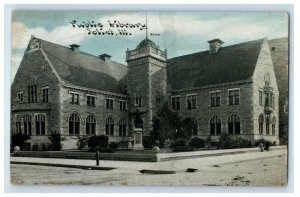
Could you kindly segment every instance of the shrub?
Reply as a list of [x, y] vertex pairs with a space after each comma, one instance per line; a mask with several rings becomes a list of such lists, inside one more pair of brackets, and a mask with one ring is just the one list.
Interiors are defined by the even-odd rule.
[[183, 139], [178, 139], [180, 140], [176, 140], [173, 144], [174, 149], [175, 148], [180, 147], [187, 147], [188, 143], [188, 141]]
[[41, 143], [40, 146], [40, 150], [43, 151], [48, 151], [49, 149], [48, 150], [49, 146], [47, 144], [43, 143]]
[[61, 150], [62, 146], [61, 148], [61, 142], [62, 138], [60, 133], [55, 131], [51, 131], [51, 135], [50, 135], [49, 139], [51, 142], [51, 146], [53, 151], [57, 151]]
[[20, 147], [20, 150], [24, 150], [25, 145], [25, 141], [31, 138], [30, 137], [30, 136], [26, 134], [24, 134], [20, 132], [19, 133], [15, 133], [11, 134], [11, 148], [15, 148], [13, 147], [18, 146]]
[[116, 150], [117, 149], [119, 144], [116, 142], [110, 142], [109, 144], [109, 148], [113, 150]]
[[33, 143], [31, 150], [34, 151], [38, 151], [39, 149], [39, 147], [37, 143], [35, 143], [34, 145]]
[[186, 146], [178, 146], [174, 148], [173, 151], [176, 152], [185, 152], [194, 151], [194, 147]]
[[218, 145], [218, 149], [228, 149], [232, 148], [232, 144], [233, 140], [232, 136], [225, 134], [224, 134], [220, 136]]
[[198, 137], [193, 137], [190, 142], [189, 144], [190, 146], [198, 149], [199, 148], [203, 148], [205, 145], [206, 144], [204, 139], [202, 139]]
[[256, 148], [261, 142], [265, 148], [265, 150], [269, 150], [269, 147], [273, 145], [273, 143], [271, 141], [267, 140], [266, 140], [262, 138], [263, 139], [260, 139], [256, 140], [254, 144], [255, 144]]
[[96, 151], [102, 148], [107, 148], [108, 146], [108, 140], [109, 140], [108, 136], [102, 135], [98, 135], [100, 136], [93, 136], [88, 139], [88, 144], [87, 142], [90, 151]]
[[144, 148], [149, 148], [150, 150], [153, 146], [152, 140], [153, 141], [150, 137], [143, 137], [143, 144]]
[[223, 134], [219, 139], [218, 148], [222, 149], [226, 149], [243, 148], [248, 148], [252, 146], [251, 141], [244, 139], [240, 137], [232, 137], [231, 135]]

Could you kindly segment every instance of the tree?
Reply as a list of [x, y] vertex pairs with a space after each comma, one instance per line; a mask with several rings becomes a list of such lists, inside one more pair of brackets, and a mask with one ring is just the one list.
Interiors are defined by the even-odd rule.
[[25, 146], [25, 141], [31, 138], [30, 137], [30, 136], [26, 134], [24, 134], [20, 132], [16, 133], [12, 133], [11, 136], [11, 148], [15, 148], [13, 147], [18, 146], [20, 147], [20, 150], [23, 150]]
[[51, 148], [53, 151], [57, 151], [61, 150], [62, 146], [61, 145], [62, 138], [60, 133], [56, 131], [51, 131], [51, 133], [49, 137], [48, 137], [51, 142]]
[[162, 107], [156, 114], [156, 115], [153, 119], [152, 131], [150, 132], [150, 136], [153, 144], [155, 144], [157, 140], [158, 142], [159, 140], [159, 146], [162, 147], [164, 146], [166, 140], [173, 140], [177, 134], [177, 132], [181, 130], [181, 121], [177, 114], [177, 113], [171, 111], [168, 107], [167, 103], [165, 103]]

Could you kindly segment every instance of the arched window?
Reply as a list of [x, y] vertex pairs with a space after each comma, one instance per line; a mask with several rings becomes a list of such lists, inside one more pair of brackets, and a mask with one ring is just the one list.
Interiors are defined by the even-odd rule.
[[45, 116], [41, 114], [38, 114], [35, 118], [36, 134], [37, 135], [45, 135]]
[[233, 114], [229, 116], [228, 121], [228, 133], [231, 134], [240, 134], [240, 119], [238, 115], [234, 114]]
[[32, 135], [31, 134], [32, 125], [31, 122], [31, 116], [27, 114], [26, 115], [25, 114], [23, 118], [24, 130], [24, 134]]
[[121, 118], [119, 122], [119, 136], [126, 136], [126, 120], [123, 118]]
[[274, 116], [272, 119], [272, 134], [274, 137], [275, 133], [276, 119]]
[[270, 119], [269, 116], [266, 116], [266, 135], [270, 135], [269, 127], [270, 123]]
[[216, 115], [215, 115], [211, 117], [210, 122], [210, 134], [213, 135], [220, 135], [221, 133], [221, 122], [220, 118]]
[[113, 116], [109, 116], [106, 120], [106, 135], [108, 135], [113, 136], [114, 134], [114, 121], [112, 117]]
[[21, 126], [21, 119], [20, 115], [17, 115], [16, 118], [16, 123], [15, 121], [16, 127], [16, 131], [15, 129], [16, 133], [22, 133]]
[[262, 113], [259, 117], [259, 134], [262, 135], [263, 135], [263, 131], [264, 117]]
[[86, 134], [89, 135], [95, 135], [96, 133], [96, 119], [94, 115], [89, 115], [86, 119]]
[[80, 134], [80, 118], [78, 114], [76, 113], [72, 113], [69, 118], [69, 134], [71, 135], [76, 134]]

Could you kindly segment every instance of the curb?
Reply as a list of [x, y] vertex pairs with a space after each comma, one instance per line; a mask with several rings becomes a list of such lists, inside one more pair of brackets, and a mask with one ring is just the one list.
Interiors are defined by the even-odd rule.
[[61, 164], [47, 163], [31, 162], [23, 162], [15, 161], [11, 161], [10, 164], [15, 164], [32, 165], [48, 166], [55, 167], [59, 167], [76, 168], [88, 170], [112, 170], [117, 168], [107, 167], [91, 166], [74, 165], [66, 164]]

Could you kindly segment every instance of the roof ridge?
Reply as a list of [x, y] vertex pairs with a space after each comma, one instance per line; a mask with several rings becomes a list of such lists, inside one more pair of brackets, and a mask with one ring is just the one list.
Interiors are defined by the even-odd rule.
[[[258, 39], [244, 42], [240, 43], [238, 43], [230, 45], [223, 47], [220, 48], [222, 49], [230, 47], [233, 47], [241, 45], [245, 45], [245, 44], [253, 42], [253, 43], [256, 42], [262, 41], [261, 44], [263, 43], [264, 38], [260, 38], [262, 39]], [[208, 50], [203, 50], [205, 51], [201, 51], [187, 54], [178, 56], [168, 59], [169, 60], [175, 59], [178, 58], [183, 58], [181, 57], [187, 56], [199, 54], [210, 51]]]

